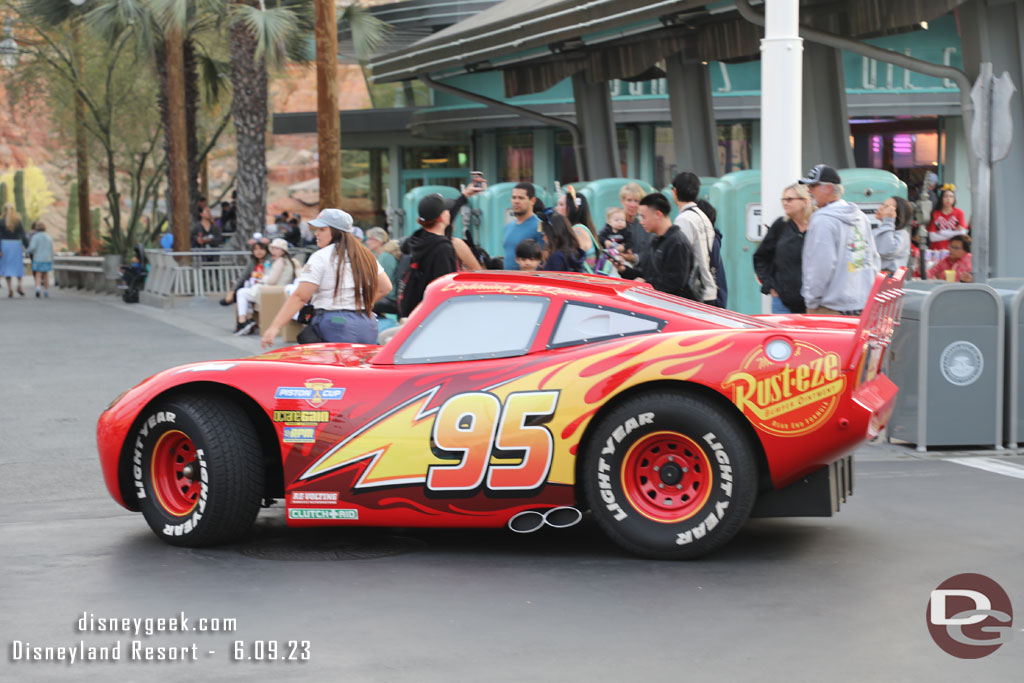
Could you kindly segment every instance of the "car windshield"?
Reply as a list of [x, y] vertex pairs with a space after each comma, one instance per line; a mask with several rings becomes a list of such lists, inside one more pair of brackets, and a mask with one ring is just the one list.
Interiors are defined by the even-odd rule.
[[639, 303], [682, 314], [721, 326], [738, 329], [751, 329], [759, 326], [730, 313], [719, 314], [696, 305], [685, 299], [647, 288], [633, 288], [622, 294], [625, 298]]
[[444, 300], [406, 341], [396, 354], [395, 363], [427, 363], [515, 356], [527, 353], [536, 334], [549, 302], [546, 297], [501, 295], [466, 295]]

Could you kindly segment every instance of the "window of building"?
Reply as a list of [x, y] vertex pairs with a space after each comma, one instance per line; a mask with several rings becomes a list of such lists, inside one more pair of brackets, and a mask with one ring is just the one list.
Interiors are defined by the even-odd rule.
[[403, 169], [420, 169], [425, 170], [455, 168], [468, 168], [469, 150], [467, 146], [459, 145], [455, 146], [439, 146], [407, 147], [403, 148]]
[[532, 132], [513, 132], [497, 135], [497, 144], [499, 165], [497, 182], [533, 182], [534, 142]]
[[481, 296], [460, 296], [443, 301], [421, 326], [408, 338], [396, 355], [397, 364], [429, 363], [478, 359], [511, 357], [526, 354], [532, 344], [549, 302], [548, 298], [533, 296], [485, 295]]
[[[750, 121], [728, 123], [717, 124], [718, 153], [721, 174], [751, 169], [751, 148], [752, 126]], [[670, 126], [656, 126], [654, 132], [655, 159], [654, 182], [655, 187], [666, 187], [676, 174], [686, 169], [679, 168], [675, 153], [673, 132]]]
[[389, 161], [387, 151], [379, 149], [369, 150], [343, 149], [341, 153], [342, 169], [342, 195], [345, 199], [345, 209], [352, 215], [356, 225], [366, 228], [385, 223], [384, 198], [384, 188], [388, 174]]

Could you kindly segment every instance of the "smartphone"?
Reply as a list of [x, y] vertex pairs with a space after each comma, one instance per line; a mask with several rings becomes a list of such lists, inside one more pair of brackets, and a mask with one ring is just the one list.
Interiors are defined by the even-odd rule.
[[606, 255], [613, 261], [620, 264], [624, 264], [625, 262], [623, 258], [620, 254], [618, 250], [613, 248], [606, 248], [605, 251]]
[[484, 174], [479, 171], [471, 171], [471, 184], [476, 187], [484, 187]]

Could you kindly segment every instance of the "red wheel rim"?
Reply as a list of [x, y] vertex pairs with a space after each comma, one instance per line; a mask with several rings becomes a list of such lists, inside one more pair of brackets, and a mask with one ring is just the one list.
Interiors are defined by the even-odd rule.
[[704, 450], [692, 439], [676, 432], [663, 431], [646, 435], [630, 447], [622, 463], [621, 478], [624, 493], [634, 508], [645, 517], [661, 523], [675, 523], [693, 516], [704, 506], [710, 494], [713, 483], [711, 462]]
[[151, 474], [154, 492], [161, 506], [169, 513], [176, 516], [186, 516], [197, 506], [201, 487], [196, 449], [191, 439], [181, 431], [169, 431], [161, 436], [154, 448], [151, 463]]

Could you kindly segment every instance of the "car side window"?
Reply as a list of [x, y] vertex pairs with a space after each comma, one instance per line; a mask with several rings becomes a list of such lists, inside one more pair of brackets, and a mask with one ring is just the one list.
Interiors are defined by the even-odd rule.
[[515, 295], [465, 295], [451, 298], [441, 303], [409, 337], [395, 355], [395, 364], [443, 362], [524, 355], [532, 344], [549, 302], [546, 297]]
[[566, 302], [560, 314], [548, 348], [553, 348], [660, 331], [666, 324], [665, 320], [629, 311], [578, 302]]

